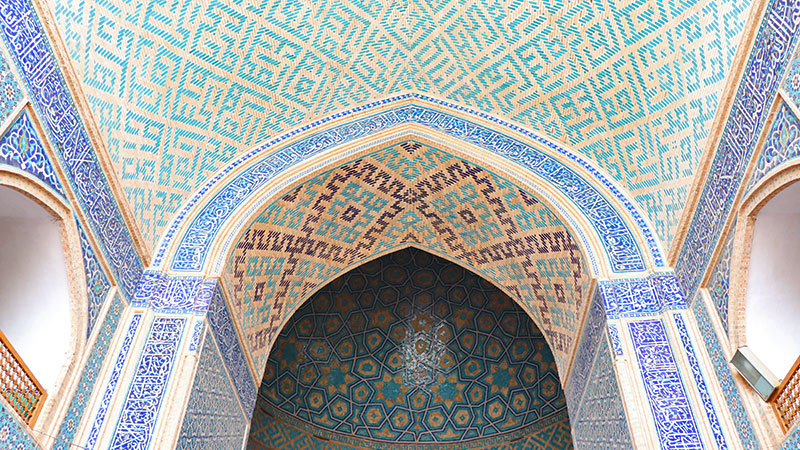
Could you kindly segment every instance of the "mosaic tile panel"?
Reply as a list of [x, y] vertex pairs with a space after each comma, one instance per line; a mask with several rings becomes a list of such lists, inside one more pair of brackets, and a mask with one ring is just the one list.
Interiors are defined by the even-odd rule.
[[608, 324], [608, 336], [612, 346], [615, 356], [623, 356], [624, 352], [620, 338], [618, 326], [614, 324]]
[[0, 403], [0, 442], [4, 443], [5, 448], [16, 450], [39, 450], [40, 448], [34, 441], [23, 426], [20, 423], [16, 415], [7, 409], [4, 404]]
[[785, 77], [782, 87], [784, 95], [786, 96], [788, 101], [793, 102], [794, 105], [800, 107], [800, 52], [795, 51], [795, 55]]
[[245, 354], [236, 332], [233, 320], [228, 309], [219, 283], [216, 288], [208, 310], [207, 318], [222, 358], [234, 384], [237, 395], [246, 414], [250, 415], [254, 407], [257, 395], [257, 386], [246, 360]]
[[4, 122], [11, 114], [20, 103], [22, 101], [23, 95], [10, 66], [4, 54], [0, 50], [0, 123]]
[[217, 281], [200, 277], [175, 277], [155, 271], [145, 271], [137, 287], [132, 304], [138, 307], [149, 307], [160, 313], [205, 313], [211, 300]]
[[421, 444], [380, 442], [325, 433], [318, 429], [306, 427], [302, 423], [286, 420], [261, 400], [253, 417], [247, 448], [251, 450], [267, 450], [271, 449], [300, 450], [428, 450], [434, 448], [438, 450], [568, 450], [573, 448], [569, 425], [569, 418], [565, 412], [553, 416], [552, 420], [544, 420], [535, 427], [526, 428], [515, 437], [511, 438], [507, 435], [476, 441], [471, 441], [455, 444], [449, 443]]
[[113, 450], [145, 450], [149, 445], [164, 393], [171, 373], [186, 320], [184, 317], [156, 317], [151, 326], [133, 379], [131, 383], [109, 448]]
[[9, 165], [24, 171], [39, 179], [62, 197], [66, 198], [65, 192], [39, 137], [27, 112], [23, 112], [9, 127], [0, 138], [0, 164]]
[[600, 290], [596, 290], [586, 316], [577, 345], [576, 353], [565, 389], [567, 403], [572, 411], [579, 407], [581, 398], [588, 382], [596, 352], [606, 324], [606, 315]]
[[558, 364], [562, 367], [571, 347], [582, 308], [582, 293], [590, 281], [580, 251], [567, 230], [549, 210], [526, 192], [505, 180], [451, 155], [414, 142], [406, 142], [380, 151], [311, 179], [265, 209], [236, 244], [222, 277], [231, 296], [234, 314], [241, 322], [256, 368], [263, 367], [266, 350], [289, 315], [312, 290], [339, 275], [343, 269], [368, 257], [408, 244], [414, 244], [441, 254], [447, 254], [506, 289], [527, 308], [549, 340]]
[[481, 439], [516, 431], [567, 410], [554, 360], [544, 337], [524, 311], [502, 291], [459, 266], [417, 249], [406, 249], [382, 257], [350, 271], [313, 295], [290, 319], [272, 349], [259, 393], [267, 403], [296, 420], [335, 433], [384, 442], [432, 443]]
[[[611, 199], [615, 197], [632, 217], [645, 239], [655, 265], [661, 268], [664, 264], [662, 252], [652, 231], [637, 209], [615, 185], [592, 165], [572, 152], [539, 136], [529, 136], [560, 156], [556, 158], [534, 146], [523, 143], [496, 131], [457, 116], [439, 111], [430, 106], [444, 107], [467, 115], [486, 116], [478, 112], [420, 95], [409, 94], [369, 104], [373, 107], [395, 103], [405, 99], [433, 105], [425, 106], [405, 106], [353, 121], [308, 137], [274, 152], [269, 147], [289, 137], [284, 135], [238, 158], [207, 182], [181, 211], [171, 225], [154, 258], [154, 265], [160, 265], [165, 252], [186, 216], [191, 214], [192, 218], [180, 239], [172, 261], [166, 261], [175, 272], [200, 271], [223, 223], [242, 205], [254, 200], [251, 196], [256, 190], [288, 168], [338, 145], [371, 135], [394, 126], [413, 124], [452, 135], [456, 139], [466, 141], [519, 164], [570, 200], [595, 230], [614, 272], [633, 272], [645, 270], [644, 256], [633, 234]], [[247, 162], [253, 162], [224, 186], [214, 185], [225, 176]], [[563, 163], [565, 159], [577, 163], [590, 174], [587, 179]], [[570, 217], [576, 214], [553, 201], [563, 217]], [[519, 127], [501, 122], [500, 126], [523, 132]], [[601, 256], [589, 253], [593, 267]], [[205, 192], [220, 190], [209, 199], [203, 199]], [[192, 208], [196, 203], [200, 204], [195, 215]], [[300, 129], [307, 132], [307, 126]]]
[[692, 299], [716, 246], [758, 139], [783, 75], [800, 36], [800, 0], [772, 0], [767, 7], [760, 29], [755, 39], [719, 143], [716, 149], [703, 190], [696, 205], [689, 228], [677, 259], [675, 270], [684, 293]]
[[131, 318], [113, 366], [111, 368], [111, 372], [100, 400], [100, 404], [94, 418], [91, 422], [92, 426], [86, 444], [85, 448], [89, 450], [94, 449], [98, 441], [100, 430], [105, 421], [123, 369], [129, 356], [134, 337], [138, 329], [142, 318], [142, 314], [136, 313]]
[[678, 220], [732, 61], [750, 2], [746, 0], [657, 0], [545, 1], [484, 4], [451, 0], [433, 4], [417, 0], [387, 3], [364, 0], [336, 0], [304, 3], [271, 1], [241, 4], [232, 0], [176, 3], [164, 8], [121, 0], [69, 1], [55, 1], [55, 16], [127, 193], [146, 237], [153, 244], [188, 194], [238, 152], [294, 126], [377, 98], [408, 90], [427, 93], [503, 117], [574, 146], [626, 186], [649, 213], [660, 237], [668, 243]]
[[782, 102], [775, 116], [756, 164], [747, 186], [748, 192], [773, 169], [783, 163], [796, 158], [800, 156], [800, 121], [786, 104]]
[[731, 264], [733, 249], [735, 223], [731, 229], [723, 247], [722, 252], [713, 270], [712, 275], [709, 281], [708, 290], [724, 329], [727, 334], [728, 330], [729, 296]]
[[783, 443], [780, 448], [782, 450], [795, 450], [800, 448], [800, 427], [795, 427], [788, 435], [786, 439]]
[[717, 416], [714, 405], [697, 358], [691, 336], [690, 336], [683, 318], [679, 313], [672, 314], [678, 330], [679, 337], [684, 348], [701, 401], [718, 449], [729, 449], [722, 429], [722, 426]]
[[671, 272], [662, 274], [652, 275], [646, 278], [606, 281], [600, 282], [599, 289], [602, 294], [606, 311], [609, 318], [650, 316], [656, 315], [667, 309], [687, 309], [687, 304], [676, 278]]
[[656, 428], [662, 448], [687, 450], [704, 448], [694, 416], [662, 321], [657, 319], [648, 321], [634, 322], [628, 324], [642, 378], [654, 418]]
[[84, 271], [87, 285], [88, 307], [88, 317], [87, 338], [91, 336], [96, 320], [111, 287], [110, 282], [102, 268], [80, 222], [76, 220], [76, 224], [79, 231], [80, 242], [83, 258]]
[[112, 299], [108, 310], [101, 323], [97, 337], [91, 348], [91, 352], [80, 376], [76, 390], [70, 402], [64, 419], [57, 433], [58, 439], [53, 446], [53, 450], [70, 450], [78, 427], [81, 421], [106, 357], [110, 345], [119, 324], [120, 316], [126, 305], [118, 293]]
[[241, 449], [244, 442], [249, 419], [240, 407], [235, 388], [225, 369], [226, 366], [214, 339], [205, 339], [181, 428], [176, 449], [180, 450], [221, 449]]
[[586, 384], [586, 390], [582, 392], [580, 400], [570, 421], [572, 426], [572, 433], [576, 447], [582, 449], [634, 449], [628, 426], [621, 393], [618, 384], [612, 358], [612, 354], [605, 336], [600, 337], [591, 365], [590, 383]]
[[131, 299], [143, 269], [143, 265], [108, 181], [101, 167], [68, 88], [34, 9], [29, 0], [1, 0], [0, 5], [3, 13], [0, 17], [0, 28], [2, 36], [25, 82], [33, 104], [52, 142], [61, 164], [65, 171], [81, 208], [86, 214], [122, 291]]
[[694, 302], [692, 309], [694, 313], [708, 353], [712, 362], [717, 379], [721, 387], [730, 413], [735, 423], [735, 428], [745, 449], [752, 450], [760, 448], [751, 423], [741, 399], [739, 391], [733, 379], [728, 362], [724, 354], [702, 298], [698, 298]]

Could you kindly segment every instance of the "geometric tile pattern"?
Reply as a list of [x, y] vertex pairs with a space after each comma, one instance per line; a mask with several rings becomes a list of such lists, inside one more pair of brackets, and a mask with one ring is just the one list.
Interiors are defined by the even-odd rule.
[[87, 337], [91, 336], [96, 320], [110, 289], [110, 283], [91, 245], [79, 220], [76, 220], [76, 224], [79, 231], [80, 243], [82, 251], [85, 275], [87, 285], [88, 307], [88, 318]]
[[649, 216], [667, 245], [680, 214], [742, 30], [750, 0], [595, 0], [498, 3], [408, 0], [388, 3], [365, 0], [333, 0], [309, 2], [262, 1], [241, 5], [238, 1], [178, 2], [162, 9], [149, 2], [132, 3], [125, 0], [95, 0], [82, 2], [54, 1], [57, 22], [145, 238], [152, 244], [189, 193], [234, 155], [282, 131], [345, 108], [407, 90], [430, 94], [505, 118], [576, 147], [629, 190]]
[[131, 234], [127, 227], [116, 199], [101, 166], [88, 133], [79, 114], [35, 10], [29, 0], [1, 0], [0, 32], [22, 77], [33, 105], [38, 114], [76, 197], [78, 205], [87, 216], [91, 227], [118, 283], [124, 294], [130, 298], [141, 275], [143, 267]]
[[121, 314], [126, 306], [121, 295], [117, 294], [112, 299], [109, 308], [100, 325], [100, 329], [93, 344], [87, 361], [80, 376], [76, 390], [69, 404], [65, 418], [61, 425], [57, 434], [58, 438], [54, 445], [53, 450], [69, 450], [72, 446], [74, 436], [81, 421], [106, 357], [109, 347], [117, 329]]
[[214, 339], [206, 338], [204, 342], [188, 403], [185, 412], [176, 449], [183, 450], [216, 449], [238, 449], [242, 447], [247, 427], [247, 418], [240, 407], [234, 386], [232, 384]]
[[130, 382], [130, 386], [109, 448], [115, 450], [145, 450], [149, 445], [160, 407], [171, 372], [186, 321], [184, 317], [156, 317], [151, 326], [133, 378]]
[[606, 336], [601, 336], [591, 368], [590, 382], [582, 395], [576, 411], [570, 420], [575, 446], [581, 449], [632, 449], [633, 447], [621, 393], [619, 389], [610, 348]]
[[698, 391], [705, 412], [712, 430], [717, 448], [727, 450], [728, 446], [722, 431], [722, 426], [716, 414], [713, 403], [695, 353], [692, 341], [683, 318], [680, 314], [674, 313], [673, 315], [680, 339], [684, 347]]
[[368, 257], [410, 243], [441, 254], [449, 255], [505, 289], [525, 307], [548, 338], [559, 366], [563, 367], [580, 321], [581, 299], [589, 280], [579, 248], [557, 217], [529, 194], [507, 181], [451, 155], [414, 142], [406, 142], [382, 150], [310, 179], [266, 208], [236, 244], [222, 277], [230, 296], [235, 316], [240, 321], [257, 370], [264, 366], [266, 351], [283, 323], [310, 291], [339, 275], [343, 269]]
[[5, 443], [3, 448], [11, 450], [39, 450], [40, 448], [31, 437], [26, 429], [21, 424], [17, 415], [9, 411], [2, 402], [0, 405], [0, 442]]
[[800, 121], [786, 104], [781, 102], [758, 158], [757, 162], [747, 185], [747, 193], [759, 181], [774, 168], [785, 162], [800, 156]]
[[[417, 94], [403, 94], [330, 116], [275, 138], [271, 141], [240, 156], [207, 181], [180, 211], [164, 236], [154, 258], [154, 265], [158, 266], [165, 262], [165, 254], [173, 239], [180, 241], [167, 263], [174, 271], [200, 271], [221, 227], [237, 210], [257, 200], [252, 195], [287, 169], [337, 146], [402, 125], [416, 125], [451, 135], [457, 140], [469, 142], [531, 170], [532, 176], [541, 177], [541, 183], [560, 192], [575, 206], [595, 230], [614, 272], [636, 272], [645, 270], [646, 264], [637, 240], [610, 197], [620, 201], [644, 236], [656, 267], [664, 267], [664, 260], [660, 247], [648, 224], [630, 200], [606, 177], [590, 163], [572, 152], [539, 136], [528, 133], [531, 138], [561, 155], [554, 157], [535, 147], [509, 137], [491, 128], [460, 118], [458, 114], [470, 114], [489, 120], [501, 127], [524, 133], [521, 128], [479, 112]], [[414, 100], [454, 110], [455, 115], [424, 106], [407, 105], [368, 115], [370, 109], [399, 102], [403, 100]], [[361, 111], [363, 116], [316, 134], [313, 128], [339, 117], [345, 117]], [[302, 132], [310, 134], [274, 152], [268, 149]], [[564, 156], [590, 173], [582, 176], [563, 161]], [[571, 218], [575, 212], [556, 205], [561, 215]], [[591, 252], [589, 256], [593, 265], [600, 256]], [[184, 223], [188, 224], [182, 234], [177, 234]], [[593, 248], [580, 233], [587, 248]]]
[[209, 323], [219, 351], [233, 382], [244, 412], [249, 416], [253, 410], [257, 395], [257, 387], [246, 361], [245, 354], [240, 342], [232, 319], [227, 307], [220, 285], [217, 284], [208, 310], [207, 319]]
[[792, 102], [795, 106], [800, 107], [800, 51], [795, 51], [794, 57], [783, 83], [782, 88], [784, 94], [788, 101]]
[[136, 313], [132, 315], [115, 361], [110, 373], [102, 395], [100, 405], [92, 423], [92, 427], [86, 442], [85, 448], [89, 450], [94, 449], [99, 437], [99, 432], [105, 420], [112, 399], [119, 381], [121, 373], [131, 349], [133, 339], [138, 329], [142, 317], [142, 313]]
[[715, 331], [711, 322], [709, 314], [702, 299], [697, 297], [692, 307], [698, 326], [700, 330], [717, 377], [717, 381], [722, 390], [727, 403], [727, 407], [733, 419], [743, 447], [749, 450], [756, 450], [760, 447], [750, 420], [741, 399], [739, 390], [733, 379], [729, 365], [721, 347]]
[[264, 401], [260, 399], [251, 424], [247, 448], [251, 450], [365, 450], [536, 450], [569, 450], [573, 448], [570, 432], [570, 421], [566, 411], [553, 416], [553, 420], [544, 420], [529, 428], [524, 429], [525, 433], [518, 438], [508, 440], [507, 436], [453, 444], [444, 443], [430, 444], [391, 443], [371, 441], [338, 435], [322, 436], [298, 423], [279, 419]]
[[67, 198], [64, 189], [43, 146], [42, 142], [27, 112], [23, 112], [9, 127], [0, 139], [0, 164], [7, 164], [26, 172], [42, 181], [63, 198]]
[[567, 404], [571, 411], [577, 411], [584, 392], [589, 381], [596, 352], [603, 335], [603, 331], [606, 324], [606, 314], [600, 289], [596, 289], [588, 309], [578, 340], [573, 363], [565, 389]]
[[259, 395], [282, 415], [331, 433], [395, 443], [456, 442], [478, 440], [519, 431], [567, 409], [554, 360], [545, 339], [526, 313], [502, 291], [464, 268], [418, 249], [404, 249], [365, 264], [341, 276], [316, 293], [291, 317], [270, 352]]
[[693, 449], [703, 449], [702, 441], [670, 345], [663, 322], [659, 319], [650, 321], [632, 322], [628, 324], [641, 374], [653, 414], [656, 428], [663, 448], [688, 450]]
[[773, 0], [768, 4], [759, 30], [756, 36], [746, 65], [712, 161], [702, 191], [694, 208], [690, 224], [676, 261], [675, 271], [683, 291], [689, 299], [693, 297], [717, 244], [748, 165], [778, 88], [800, 36], [800, 0]]
[[0, 123], [4, 122], [22, 100], [22, 92], [12, 72], [4, 53], [0, 50]]
[[795, 450], [800, 448], [800, 427], [795, 426], [793, 430], [788, 433], [787, 437], [779, 449], [783, 450]]
[[729, 294], [731, 267], [731, 262], [734, 238], [735, 223], [734, 223], [724, 244], [721, 254], [714, 268], [709, 282], [708, 289], [709, 293], [726, 334], [728, 331]]

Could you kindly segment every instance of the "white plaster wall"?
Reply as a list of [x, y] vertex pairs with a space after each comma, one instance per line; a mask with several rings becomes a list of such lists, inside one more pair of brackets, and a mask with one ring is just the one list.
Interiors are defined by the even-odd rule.
[[746, 306], [746, 343], [760, 360], [779, 378], [784, 378], [800, 354], [800, 183], [795, 183], [779, 193], [761, 210], [756, 219], [748, 275]]
[[70, 302], [68, 280], [58, 223], [50, 213], [23, 195], [12, 189], [0, 186], [0, 328], [48, 393], [54, 390], [59, 373], [66, 360], [70, 342]]

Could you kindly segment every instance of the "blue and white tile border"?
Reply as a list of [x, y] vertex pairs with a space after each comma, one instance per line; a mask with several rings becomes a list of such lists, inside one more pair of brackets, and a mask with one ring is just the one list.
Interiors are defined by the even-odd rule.
[[[664, 267], [663, 253], [646, 220], [624, 193], [588, 162], [576, 154], [523, 129], [467, 108], [419, 94], [404, 94], [333, 115], [292, 131], [240, 156], [216, 174], [196, 192], [176, 215], [161, 240], [152, 267], [167, 267], [176, 272], [193, 273], [203, 270], [216, 237], [227, 221], [248, 205], [259, 201], [253, 197], [262, 186], [299, 164], [330, 149], [399, 125], [414, 125], [423, 129], [432, 130], [471, 144], [525, 168], [528, 174], [558, 192], [579, 211], [583, 222], [591, 225], [604, 253], [602, 260], [610, 260], [610, 271], [618, 273], [641, 272], [651, 267]], [[519, 134], [550, 150], [544, 150], [477, 123], [478, 118], [508, 131]], [[352, 115], [351, 121], [326, 129], [321, 125]], [[300, 139], [282, 147], [282, 142], [293, 138]], [[561, 209], [560, 214], [569, 218], [571, 213]]]

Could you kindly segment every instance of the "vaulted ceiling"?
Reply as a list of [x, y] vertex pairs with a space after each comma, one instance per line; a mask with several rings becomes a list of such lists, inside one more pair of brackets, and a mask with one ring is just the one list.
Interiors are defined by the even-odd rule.
[[285, 130], [332, 112], [402, 91], [416, 91], [448, 99], [502, 117], [552, 137], [587, 155], [632, 193], [668, 247], [692, 181], [746, 18], [749, 0], [619, 0], [445, 1], [343, 0], [205, 1], [53, 0], [56, 19], [143, 234], [152, 246], [173, 214], [192, 190], [234, 155]]

